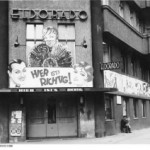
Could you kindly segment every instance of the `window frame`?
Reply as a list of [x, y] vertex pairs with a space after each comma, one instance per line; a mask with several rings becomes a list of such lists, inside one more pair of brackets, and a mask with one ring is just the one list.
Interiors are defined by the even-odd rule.
[[[43, 25], [44, 28], [44, 24], [42, 23], [27, 23], [26, 26], [26, 43], [29, 42], [34, 42], [35, 45], [37, 40], [38, 42], [43, 41], [43, 38], [39, 39], [36, 38], [36, 26], [39, 25]], [[28, 39], [27, 36], [27, 25], [34, 25], [34, 38], [32, 38]]]
[[136, 119], [138, 118], [138, 99], [134, 98], [133, 99], [133, 118]]
[[[103, 63], [108, 63], [112, 61], [112, 46], [111, 45], [104, 42], [103, 43]], [[106, 59], [105, 60], [105, 58], [106, 58]]]
[[[105, 119], [106, 121], [109, 120], [113, 120], [114, 116], [113, 111], [114, 110], [113, 107], [113, 100], [114, 96], [110, 94], [105, 94], [104, 96], [105, 100]], [[109, 113], [109, 117], [108, 118], [107, 111], [108, 113], [107, 109], [109, 108], [110, 109], [108, 115]], [[108, 103], [106, 101], [109, 101], [109, 104], [110, 107], [108, 107], [106, 106]]]
[[[123, 113], [123, 116], [127, 116], [129, 112], [128, 108], [129, 110], [128, 106], [129, 100], [128, 98], [123, 96], [122, 99], [122, 104], [123, 104], [122, 106], [123, 110], [122, 108]], [[124, 115], [124, 101], [126, 106], [125, 108], [125, 112], [126, 112]]]
[[141, 105], [142, 117], [142, 118], [146, 118], [147, 114], [146, 113], [146, 100], [142, 100]]
[[128, 66], [128, 59], [127, 54], [122, 52], [122, 64], [123, 66], [122, 71], [124, 74], [128, 74], [129, 69]]
[[[42, 43], [43, 42], [43, 38], [41, 36], [41, 39], [37, 39], [36, 36], [36, 26], [38, 25], [42, 25], [44, 29], [44, 24], [42, 23], [26, 23], [26, 36], [25, 41], [26, 45], [25, 43], [26, 47], [26, 61], [28, 66], [29, 66], [29, 62], [28, 57], [29, 54], [32, 49], [30, 49], [31, 48], [27, 46], [30, 46], [26, 43], [31, 42], [33, 42], [33, 47], [32, 48], [36, 45], [37, 42], [41, 43], [40, 42]], [[34, 38], [27, 38], [27, 26], [29, 25], [33, 25], [34, 27]]]
[[[72, 65], [75, 64], [76, 64], [76, 52], [75, 54], [76, 48], [76, 35], [75, 24], [73, 23], [58, 23], [58, 41], [61, 43], [66, 43], [67, 44], [69, 42], [74, 42], [74, 50], [72, 54], [71, 53], [72, 59]], [[74, 39], [61, 39], [59, 35], [59, 26], [74, 26]]]
[[134, 56], [132, 55], [131, 59], [131, 63], [132, 67], [131, 65], [132, 71], [132, 75], [135, 77], [137, 77], [137, 65], [136, 56]]
[[119, 11], [118, 9], [119, 14], [123, 19], [124, 17], [124, 5], [123, 1], [120, 0], [119, 7]]

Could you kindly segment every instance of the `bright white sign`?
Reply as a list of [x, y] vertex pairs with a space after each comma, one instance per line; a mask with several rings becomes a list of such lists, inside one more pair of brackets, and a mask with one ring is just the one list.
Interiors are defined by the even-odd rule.
[[[55, 87], [93, 87], [93, 80], [88, 80], [88, 76], [87, 73], [83, 72], [82, 71], [82, 70], [75, 71], [73, 68], [52, 68], [44, 67], [46, 68], [38, 67], [30, 67], [26, 68], [26, 76], [25, 80], [24, 80], [19, 88], [43, 88], [50, 87], [48, 88]], [[17, 88], [15, 87], [10, 84], [10, 88]]]
[[137, 79], [123, 75], [109, 70], [104, 70], [104, 87], [107, 88], [117, 88], [118, 90], [118, 91], [128, 94], [133, 94], [139, 96], [145, 96], [150, 97], [150, 85], [147, 83]]

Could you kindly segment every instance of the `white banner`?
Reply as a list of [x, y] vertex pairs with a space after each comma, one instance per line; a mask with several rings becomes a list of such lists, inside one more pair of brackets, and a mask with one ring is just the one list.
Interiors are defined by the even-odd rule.
[[[37, 67], [27, 67], [25, 72], [26, 76], [24, 80], [19, 87], [20, 88], [43, 88], [50, 87], [48, 88], [57, 87], [93, 87], [93, 80], [88, 81], [88, 77], [86, 73], [84, 74], [80, 73], [82, 72], [76, 71], [72, 68], [51, 68], [45, 67], [47, 68]], [[16, 88], [16, 86], [10, 82], [10, 88]]]
[[123, 75], [109, 70], [104, 70], [104, 87], [107, 88], [117, 88], [118, 90], [118, 91], [128, 94], [132, 94], [140, 96], [145, 96], [150, 97], [150, 85], [147, 83], [137, 79]]

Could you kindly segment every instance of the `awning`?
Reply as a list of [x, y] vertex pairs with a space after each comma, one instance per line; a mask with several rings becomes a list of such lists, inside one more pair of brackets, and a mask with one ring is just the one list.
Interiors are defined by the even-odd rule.
[[35, 92], [113, 92], [118, 90], [115, 88], [96, 88], [88, 87], [84, 88], [80, 87], [82, 88], [78, 87], [69, 87], [67, 88], [18, 88], [4, 89], [0, 89], [0, 93], [7, 93], [11, 92], [9, 93], [14, 92], [24, 93], [27, 92], [27, 93], [30, 92], [28, 93]]
[[150, 97], [140, 95], [130, 94], [125, 93], [117, 91], [113, 91], [109, 92], [105, 92], [108, 94], [114, 94], [115, 95], [128, 97], [140, 99], [145, 99], [150, 100]]

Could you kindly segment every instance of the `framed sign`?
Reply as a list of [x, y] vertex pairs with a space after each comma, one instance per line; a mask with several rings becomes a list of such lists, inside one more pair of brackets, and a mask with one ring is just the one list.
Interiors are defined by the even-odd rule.
[[117, 96], [117, 104], [121, 104], [122, 103], [121, 100], [121, 96]]

